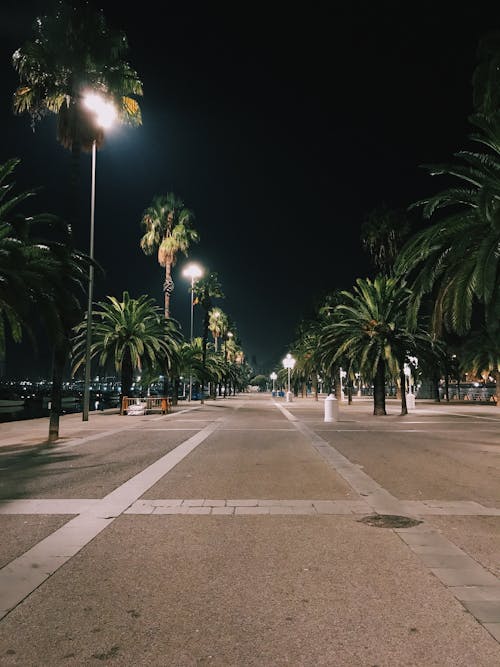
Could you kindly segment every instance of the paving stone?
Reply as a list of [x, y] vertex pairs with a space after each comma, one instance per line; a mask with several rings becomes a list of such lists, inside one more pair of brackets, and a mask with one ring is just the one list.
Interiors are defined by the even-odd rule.
[[461, 601], [465, 602], [470, 601], [500, 601], [500, 584], [493, 586], [460, 586], [450, 587], [451, 592]]
[[244, 506], [236, 506], [235, 509], [235, 515], [263, 515], [270, 514], [270, 507]]
[[466, 569], [474, 565], [476, 563], [468, 555], [462, 552], [462, 554], [424, 554], [420, 553], [419, 556], [424, 563], [431, 568], [443, 568]]
[[446, 586], [464, 586], [468, 585], [489, 586], [494, 586], [499, 583], [496, 577], [479, 566], [478, 567], [461, 569], [457, 568], [431, 568], [431, 570]]
[[481, 622], [498, 623], [500, 624], [500, 600], [496, 601], [467, 602], [463, 602], [464, 606]]
[[500, 623], [483, 623], [484, 626], [499, 643], [500, 641]]
[[233, 507], [212, 507], [211, 512], [212, 515], [234, 515], [234, 512], [235, 508]]

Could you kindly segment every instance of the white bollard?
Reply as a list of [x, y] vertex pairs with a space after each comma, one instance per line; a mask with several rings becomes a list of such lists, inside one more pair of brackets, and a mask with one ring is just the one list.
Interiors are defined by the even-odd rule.
[[415, 408], [415, 395], [411, 392], [406, 395], [406, 405], [408, 410], [416, 409]]
[[287, 391], [286, 394], [286, 402], [292, 402], [292, 396], [293, 396], [291, 391]]
[[338, 402], [336, 398], [333, 394], [329, 394], [324, 403], [324, 422], [333, 422], [338, 420], [339, 409], [338, 408]]

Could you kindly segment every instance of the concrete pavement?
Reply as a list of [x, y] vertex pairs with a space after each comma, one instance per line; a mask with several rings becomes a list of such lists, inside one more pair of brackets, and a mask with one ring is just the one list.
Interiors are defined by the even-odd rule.
[[[373, 418], [368, 400], [342, 405], [337, 423], [323, 422], [323, 404], [310, 398], [283, 403], [266, 396], [245, 396], [179, 408], [167, 416], [126, 417], [92, 412], [87, 423], [77, 414], [61, 418], [61, 439], [48, 453], [43, 444], [47, 420], [0, 425], [0, 461], [11, 482], [3, 486], [0, 520], [5, 538], [0, 556], [0, 665], [112, 664], [131, 665], [398, 665], [500, 665], [500, 414], [495, 407], [417, 403], [417, 409], [402, 419], [397, 404], [388, 402], [389, 416]], [[27, 478], [24, 456], [44, 460]]]

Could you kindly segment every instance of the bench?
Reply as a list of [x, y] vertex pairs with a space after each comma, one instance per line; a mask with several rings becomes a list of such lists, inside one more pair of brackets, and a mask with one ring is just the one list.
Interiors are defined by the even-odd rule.
[[159, 412], [162, 414], [168, 414], [171, 410], [171, 400], [167, 397], [150, 396], [148, 397], [122, 397], [121, 415], [144, 415], [153, 412]]

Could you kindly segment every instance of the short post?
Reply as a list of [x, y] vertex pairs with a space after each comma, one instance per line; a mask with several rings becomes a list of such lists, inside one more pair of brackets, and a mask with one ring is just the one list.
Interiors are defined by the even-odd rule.
[[331, 392], [324, 401], [324, 422], [333, 422], [338, 421], [339, 408], [338, 407], [338, 402], [335, 396]]

